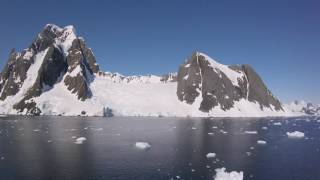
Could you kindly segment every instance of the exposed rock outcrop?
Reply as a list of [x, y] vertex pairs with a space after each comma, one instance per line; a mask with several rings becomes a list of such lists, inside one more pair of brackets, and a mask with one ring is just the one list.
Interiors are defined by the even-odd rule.
[[221, 109], [226, 110], [233, 108], [236, 101], [243, 99], [260, 104], [260, 108], [271, 108], [277, 111], [284, 111], [279, 100], [275, 98], [267, 88], [257, 73], [248, 65], [243, 65], [229, 66], [223, 65], [215, 61], [206, 55], [205, 54], [196, 52], [183, 64], [179, 67], [178, 78], [177, 95], [180, 101], [184, 101], [189, 104], [193, 104], [198, 98], [201, 101], [199, 109], [204, 112], [208, 112], [215, 107], [220, 106]]

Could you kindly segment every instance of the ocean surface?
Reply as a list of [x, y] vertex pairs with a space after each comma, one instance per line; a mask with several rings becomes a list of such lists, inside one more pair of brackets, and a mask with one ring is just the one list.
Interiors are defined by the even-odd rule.
[[[235, 171], [244, 173], [244, 179], [265, 180], [313, 180], [320, 179], [320, 117], [268, 118], [165, 118], [139, 117], [115, 117], [111, 118], [93, 117], [64, 117], [46, 116], [38, 117], [16, 116], [0, 117], [0, 180], [98, 180], [102, 179], [111, 180], [145, 180], [190, 179], [198, 180], [205, 179], [213, 180], [216, 173], [216, 169], [225, 168], [227, 172]], [[302, 131], [305, 137], [295, 138], [289, 137], [286, 132]], [[147, 142], [152, 147], [144, 149], [135, 146], [136, 142]], [[207, 158], [207, 153], [215, 153], [215, 157]]]

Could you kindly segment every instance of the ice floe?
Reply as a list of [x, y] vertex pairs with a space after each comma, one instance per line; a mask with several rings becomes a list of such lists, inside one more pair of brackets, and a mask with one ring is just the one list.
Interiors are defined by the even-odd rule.
[[242, 170], [241, 172], [231, 171], [233, 172], [228, 172], [227, 173], [226, 168], [221, 168], [219, 169], [215, 169], [216, 173], [215, 177], [214, 175], [214, 180], [243, 180], [243, 174]]
[[262, 145], [266, 145], [267, 143], [267, 142], [263, 140], [259, 140], [258, 139], [257, 144]]
[[136, 148], [145, 150], [151, 148], [151, 145], [149, 143], [145, 142], [136, 142], [135, 145]]
[[283, 124], [280, 122], [276, 122], [272, 124], [276, 126], [281, 126]]
[[214, 153], [209, 153], [205, 156], [208, 158], [212, 158], [216, 157], [216, 154]]
[[256, 131], [245, 131], [246, 134], [258, 134], [258, 132]]
[[80, 137], [76, 139], [75, 144], [83, 144], [83, 142], [87, 140], [85, 137]]
[[288, 138], [299, 139], [304, 138], [305, 134], [303, 132], [295, 131], [293, 132], [288, 132], [286, 133], [288, 137]]

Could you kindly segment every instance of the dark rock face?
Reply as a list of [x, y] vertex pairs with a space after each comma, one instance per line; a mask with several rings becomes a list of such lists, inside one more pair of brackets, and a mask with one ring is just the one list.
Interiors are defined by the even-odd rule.
[[273, 96], [271, 92], [266, 86], [263, 82], [259, 75], [255, 72], [251, 66], [247, 65], [243, 65], [242, 68], [243, 71], [246, 75], [249, 82], [249, 91], [248, 100], [251, 101], [255, 101], [260, 103], [261, 107], [270, 107], [270, 105], [273, 105], [277, 111], [282, 110], [284, 110], [283, 109], [279, 100]]
[[[89, 86], [90, 81], [92, 81], [93, 76], [93, 71], [91, 68], [81, 47], [81, 40], [77, 39], [75, 39], [72, 43], [68, 56], [66, 57], [68, 66], [67, 74], [64, 80], [64, 82], [68, 89], [69, 90], [73, 93], [77, 94], [79, 100], [84, 100], [88, 98], [91, 97], [91, 92]], [[85, 50], [89, 51], [88, 49]], [[95, 64], [95, 59], [94, 62]]]
[[184, 101], [189, 104], [193, 104], [197, 98], [201, 95], [201, 103], [199, 109], [204, 112], [208, 112], [213, 108], [219, 105], [224, 110], [228, 110], [234, 107], [234, 102], [242, 99], [246, 99], [252, 102], [259, 102], [261, 109], [271, 107], [271, 105], [275, 107], [275, 110], [283, 110], [281, 104], [271, 93], [267, 88], [259, 76], [249, 65], [231, 66], [227, 66], [219, 64], [208, 59], [206, 55], [199, 53], [194, 53], [185, 63], [180, 66], [177, 79], [178, 83], [177, 90], [177, 95], [180, 101]]
[[[34, 83], [29, 85], [26, 93], [22, 96], [20, 101], [15, 103], [13, 108], [28, 114], [39, 115], [41, 112], [37, 105], [31, 98], [39, 96], [44, 92], [50, 90], [55, 84], [63, 79], [66, 85], [68, 90], [77, 95], [78, 99], [83, 100], [91, 97], [91, 92], [89, 85], [93, 78], [93, 73], [99, 73], [99, 67], [91, 50], [91, 49], [86, 46], [85, 41], [81, 38], [76, 37], [74, 30], [72, 26], [68, 26], [63, 29], [51, 24], [47, 24], [44, 28], [38, 35], [28, 48], [19, 53], [14, 50], [11, 52], [7, 63], [2, 72], [0, 78], [0, 100], [4, 101], [7, 97], [16, 95], [20, 90], [26, 79], [29, 68], [35, 64], [35, 61], [41, 61], [38, 69], [33, 70], [36, 75], [31, 83]], [[44, 52], [45, 53], [43, 58], [37, 59], [37, 55]]]
[[16, 95], [23, 83], [23, 82], [26, 78], [26, 73], [32, 62], [27, 56], [24, 56], [28, 53], [32, 53], [32, 49], [31, 52], [29, 52], [25, 50], [20, 54], [21, 53], [17, 53], [14, 49], [10, 53], [8, 61], [3, 70], [1, 74], [0, 81], [0, 94], [1, 92], [0, 100], [4, 100], [7, 96], [11, 96]]

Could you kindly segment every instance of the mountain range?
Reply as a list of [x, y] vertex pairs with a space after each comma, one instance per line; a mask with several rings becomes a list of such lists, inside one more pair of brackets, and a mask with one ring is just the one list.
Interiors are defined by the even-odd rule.
[[77, 115], [96, 116], [105, 116], [107, 110], [108, 114], [123, 116], [155, 116], [230, 117], [246, 117], [279, 116], [291, 115], [292, 111], [287, 110], [266, 86], [261, 78], [250, 65], [222, 65], [202, 52], [195, 52], [184, 62], [180, 66], [177, 73], [171, 73], [161, 76], [152, 75], [142, 76], [124, 76], [118, 73], [105, 72], [100, 69], [92, 50], [88, 47], [84, 38], [78, 37], [73, 26], [68, 26], [61, 28], [53, 24], [47, 24], [34, 40], [29, 47], [18, 53], [14, 48], [10, 53], [8, 60], [0, 75], [0, 114], [46, 115], [58, 115], [73, 116]]

